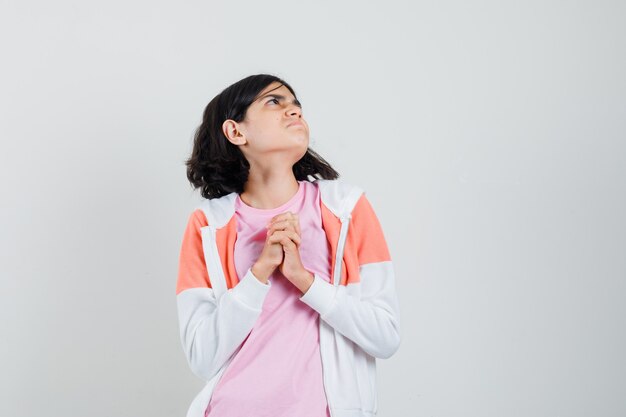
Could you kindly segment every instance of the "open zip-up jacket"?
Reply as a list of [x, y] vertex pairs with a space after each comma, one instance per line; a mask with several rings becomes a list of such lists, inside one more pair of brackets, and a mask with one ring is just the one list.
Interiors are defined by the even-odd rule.
[[[331, 417], [373, 417], [377, 412], [376, 358], [387, 359], [398, 350], [400, 343], [400, 320], [393, 265], [380, 223], [362, 188], [337, 180], [314, 179], [319, 187], [322, 224], [331, 248], [331, 281], [327, 282], [315, 273], [313, 284], [299, 299], [319, 313], [319, 338], [324, 387]], [[240, 281], [235, 271], [233, 253], [237, 232], [235, 201], [237, 193], [233, 192], [218, 198], [203, 200], [200, 205], [209, 225], [200, 228], [204, 259], [209, 278], [179, 274], [176, 290], [176, 297], [182, 346], [192, 372], [207, 383], [196, 396], [187, 411], [187, 417], [203, 417], [214, 389], [221, 376], [239, 350], [260, 315], [267, 290], [257, 284], [250, 268]]]

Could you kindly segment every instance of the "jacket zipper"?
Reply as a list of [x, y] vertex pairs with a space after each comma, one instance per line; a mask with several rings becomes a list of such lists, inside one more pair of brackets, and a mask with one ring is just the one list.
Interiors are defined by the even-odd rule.
[[[210, 245], [211, 252], [210, 254], [212, 259], [206, 261], [211, 262], [213, 273], [212, 275], [218, 277], [218, 284], [219, 296], [221, 297], [222, 294], [227, 291], [227, 286], [224, 272], [221, 266], [221, 261], [219, 256], [219, 252], [217, 247], [216, 236], [216, 230], [214, 225], [210, 224], [208, 226], [210, 231], [209, 235], [211, 240]], [[219, 299], [216, 297], [216, 301]], [[221, 287], [223, 284], [223, 288]]]
[[333, 283], [336, 287], [340, 284], [342, 260], [345, 247], [345, 242], [347, 235], [349, 220], [351, 218], [351, 214], [347, 214], [347, 215], [340, 217], [341, 225], [339, 240], [338, 245], [335, 262], [335, 269], [333, 273]]
[[[216, 228], [210, 224], [208, 226], [210, 231], [209, 235], [211, 240], [210, 245], [213, 259], [212, 265], [216, 265], [213, 270], [224, 285], [224, 289], [223, 293], [219, 295], [221, 297], [227, 290], [227, 286], [224, 272], [222, 268], [216, 241]], [[220, 370], [221, 374], [215, 383], [212, 389], [211, 395], [207, 404], [207, 408], [210, 403], [214, 392], [231, 362], [242, 347], [241, 344], [234, 353], [230, 357]], [[219, 303], [219, 300], [216, 296], [216, 303]], [[205, 411], [206, 413], [206, 406]]]
[[[331, 278], [334, 286], [338, 286], [340, 281], [341, 265], [343, 257], [343, 254], [349, 221], [351, 214], [349, 214], [344, 216], [340, 217], [341, 225], [337, 251], [335, 257], [335, 267]], [[333, 413], [327, 389], [327, 382], [326, 373], [324, 372], [322, 367], [324, 391], [326, 395], [330, 417], [333, 417]], [[323, 340], [322, 333], [322, 319], [319, 317], [320, 347], [320, 352], [322, 359], [323, 364], [323, 350], [321, 340]]]

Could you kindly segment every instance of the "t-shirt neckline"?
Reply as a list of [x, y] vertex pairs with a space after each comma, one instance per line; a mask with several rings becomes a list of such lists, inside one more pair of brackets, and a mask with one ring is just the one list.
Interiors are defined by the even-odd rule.
[[302, 180], [298, 180], [299, 186], [297, 191], [288, 201], [277, 207], [269, 209], [265, 209], [257, 208], [250, 206], [244, 202], [238, 193], [236, 200], [238, 210], [249, 213], [253, 214], [270, 215], [274, 215], [284, 211], [290, 206], [299, 200], [304, 190], [304, 185]]

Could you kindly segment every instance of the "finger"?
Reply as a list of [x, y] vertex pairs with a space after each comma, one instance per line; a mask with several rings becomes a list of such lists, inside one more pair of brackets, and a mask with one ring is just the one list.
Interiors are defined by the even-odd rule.
[[289, 236], [294, 242], [295, 243], [297, 247], [299, 247], [301, 243], [301, 239], [300, 235], [295, 232], [292, 232]]
[[268, 237], [268, 242], [273, 243], [280, 243], [284, 236], [283, 232], [279, 231], [277, 231]]
[[282, 214], [277, 216], [276, 217], [271, 219], [268, 223], [267, 227], [271, 226], [273, 224], [288, 220], [291, 218], [285, 215], [286, 214]]
[[282, 241], [284, 239], [291, 239], [288, 234], [291, 232], [287, 231], [278, 230], [273, 232], [268, 239], [269, 240], [274, 243], [278, 243]]
[[286, 211], [288, 212], [281, 213], [277, 215], [270, 219], [270, 223], [283, 220], [290, 217], [291, 212], [290, 211]]
[[289, 239], [295, 244], [298, 249], [299, 247], [301, 242], [301, 238], [298, 234], [293, 231], [284, 231], [284, 236], [285, 236]]
[[298, 223], [294, 223], [294, 221], [286, 220], [284, 221], [279, 221], [267, 226], [269, 232], [272, 233], [275, 231], [280, 230], [291, 230], [299, 234], [300, 234], [300, 228]]
[[294, 242], [294, 241], [287, 236], [283, 236], [280, 240], [281, 245], [283, 245], [283, 246], [286, 251], [293, 251], [297, 249], [297, 245]]
[[293, 228], [295, 232], [296, 228], [296, 223], [292, 220], [283, 220], [281, 221], [275, 222], [270, 225], [266, 226], [269, 229], [273, 228], [277, 230], [283, 230], [287, 228]]
[[299, 235], [301, 234], [299, 218], [299, 215], [296, 213], [292, 213], [291, 219], [290, 220], [295, 230], [298, 234]]
[[290, 220], [297, 220], [298, 218], [298, 214], [290, 211], [286, 211], [288, 212], [282, 213], [270, 219], [269, 224], [271, 224], [279, 221]]
[[275, 231], [268, 239], [271, 243], [278, 242], [285, 246], [295, 246], [295, 248], [299, 248], [301, 241], [301, 237], [292, 231]]
[[271, 229], [273, 228], [279, 230], [289, 223], [284, 220], [280, 220], [278, 221], [270, 222], [266, 227], [266, 228]]

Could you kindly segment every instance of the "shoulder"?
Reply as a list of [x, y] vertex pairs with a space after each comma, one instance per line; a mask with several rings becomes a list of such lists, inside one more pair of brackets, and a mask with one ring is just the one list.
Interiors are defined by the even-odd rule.
[[317, 179], [315, 182], [319, 187], [322, 200], [337, 216], [346, 216], [350, 214], [361, 197], [365, 192], [362, 186], [340, 179], [329, 180], [323, 179]]
[[193, 227], [197, 229], [208, 225], [208, 221], [204, 212], [201, 208], [195, 208], [190, 214], [188, 218], [188, 225]]
[[235, 191], [217, 198], [209, 199], [203, 199], [200, 204], [196, 207], [196, 211], [199, 210], [204, 214], [205, 221], [217, 228], [223, 227], [231, 218], [235, 212], [235, 202], [238, 194]]
[[195, 208], [188, 216], [184, 234], [186, 239], [194, 238], [201, 235], [201, 229], [209, 224], [204, 213], [200, 208]]

